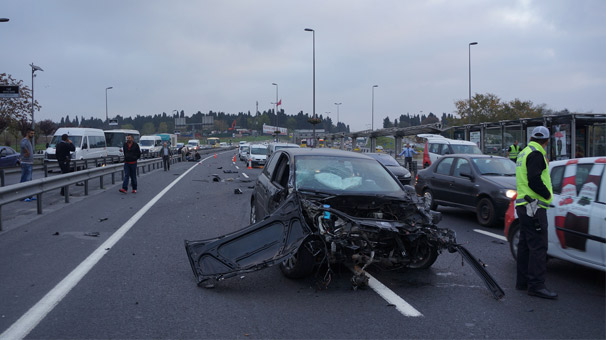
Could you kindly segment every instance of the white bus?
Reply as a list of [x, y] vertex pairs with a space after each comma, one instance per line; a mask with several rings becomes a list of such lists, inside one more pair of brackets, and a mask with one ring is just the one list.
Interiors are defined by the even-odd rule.
[[123, 152], [120, 151], [123, 145], [126, 141], [126, 135], [132, 135], [136, 143], [139, 143], [140, 138], [140, 134], [138, 130], [120, 129], [116, 129], [114, 130], [104, 130], [105, 137], [107, 146], [107, 150], [108, 156], [123, 156]]

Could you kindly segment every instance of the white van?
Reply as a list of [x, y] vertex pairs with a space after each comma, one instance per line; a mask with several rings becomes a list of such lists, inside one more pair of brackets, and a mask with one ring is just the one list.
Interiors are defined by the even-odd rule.
[[114, 130], [104, 130], [105, 137], [107, 146], [107, 152], [108, 156], [123, 156], [122, 148], [124, 143], [126, 143], [126, 135], [132, 135], [135, 142], [139, 143], [140, 138], [140, 134], [138, 130], [120, 129], [116, 129]]
[[89, 128], [64, 127], [56, 130], [48, 148], [46, 150], [44, 158], [45, 162], [50, 161], [56, 161], [56, 157], [55, 153], [57, 144], [61, 141], [61, 137], [63, 134], [67, 134], [75, 147], [75, 151], [71, 153], [71, 160], [77, 160], [90, 159], [107, 157], [107, 148], [105, 136], [103, 130], [99, 129]]
[[199, 150], [201, 146], [200, 140], [198, 139], [192, 139], [187, 141], [187, 147], [191, 150]]
[[482, 154], [482, 152], [476, 144], [470, 141], [449, 139], [440, 135], [430, 134], [420, 134], [416, 136], [426, 140], [424, 153], [423, 154], [423, 168], [426, 168], [434, 162], [440, 157], [447, 154]]
[[163, 142], [162, 137], [157, 135], [146, 135], [140, 137], [139, 144], [142, 156], [143, 157], [153, 157], [157, 156], [162, 148]]
[[253, 167], [261, 165], [265, 165], [265, 164], [267, 160], [267, 145], [261, 144], [251, 144], [250, 147], [248, 154], [250, 158], [251, 166]]

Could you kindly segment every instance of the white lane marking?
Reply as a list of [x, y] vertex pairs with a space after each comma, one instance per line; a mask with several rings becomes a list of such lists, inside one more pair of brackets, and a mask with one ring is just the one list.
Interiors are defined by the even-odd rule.
[[201, 160], [173, 181], [136, 213], [79, 265], [21, 317], [0, 335], [0, 339], [24, 339], [53, 309], [79, 282], [101, 259], [135, 224], [144, 214], [178, 182], [198, 165], [214, 156], [210, 156]]
[[242, 174], [245, 178], [249, 178], [249, 177], [246, 173], [242, 173]]
[[507, 238], [504, 236], [496, 234], [482, 230], [478, 229], [473, 229], [475, 232], [489, 236], [503, 241], [507, 242]]
[[235, 168], [238, 169], [239, 169], [239, 166], [236, 165]]
[[418, 311], [403, 299], [368, 273], [365, 274], [369, 277], [369, 287], [371, 288], [385, 300], [390, 304], [395, 306], [398, 311], [405, 316], [414, 317], [419, 317], [424, 315]]

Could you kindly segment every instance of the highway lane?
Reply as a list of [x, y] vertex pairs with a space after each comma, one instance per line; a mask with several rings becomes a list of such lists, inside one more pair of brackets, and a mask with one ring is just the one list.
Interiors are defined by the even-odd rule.
[[[484, 262], [507, 294], [503, 300], [495, 301], [481, 281], [466, 263], [462, 268], [460, 255], [444, 253], [430, 270], [396, 273], [372, 273], [376, 278], [422, 313], [423, 317], [404, 317], [371, 289], [352, 291], [349, 282], [350, 274], [344, 269], [338, 270], [327, 290], [316, 291], [313, 278], [297, 281], [284, 278], [277, 267], [222, 281], [212, 290], [197, 287], [183, 247], [183, 240], [211, 238], [247, 226], [251, 185], [261, 169], [246, 169], [240, 161], [237, 170], [231, 162], [232, 151], [199, 163], [177, 163], [169, 172], [157, 171], [141, 176], [138, 193], [124, 195], [117, 193], [118, 185], [97, 191], [89, 197], [60, 207], [51, 213], [33, 217], [28, 222], [0, 235], [0, 274], [3, 278], [0, 287], [0, 332], [3, 332], [152, 199], [192, 167], [190, 171], [158, 200], [29, 334], [31, 338], [376, 338], [604, 338], [604, 274], [558, 261], [551, 261], [548, 268], [548, 284], [562, 295], [558, 301], [548, 301], [530, 297], [513, 289], [515, 266], [505, 242], [472, 231], [479, 228], [473, 215], [446, 208], [439, 208], [445, 217], [440, 224], [456, 230], [459, 241]], [[220, 176], [223, 181], [213, 182], [213, 174]], [[233, 194], [236, 188], [242, 189], [244, 195]], [[84, 235], [98, 231], [98, 237]], [[223, 173], [225, 169], [239, 173]], [[486, 231], [500, 233], [497, 229]]]

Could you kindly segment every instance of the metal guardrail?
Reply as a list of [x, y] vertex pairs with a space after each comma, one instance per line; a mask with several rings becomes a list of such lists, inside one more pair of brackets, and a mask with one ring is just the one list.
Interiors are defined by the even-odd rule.
[[[99, 179], [100, 188], [104, 190], [104, 176], [111, 176], [111, 184], [115, 184], [115, 174], [120, 173], [123, 180], [123, 164], [113, 164], [85, 170], [68, 173], [50, 177], [46, 177], [26, 182], [0, 187], [0, 231], [2, 231], [2, 207], [6, 204], [24, 199], [28, 197], [36, 196], [37, 208], [37, 214], [42, 214], [43, 193], [63, 188], [65, 193], [65, 203], [69, 203], [69, 187], [80, 182], [84, 182], [84, 194], [88, 196], [88, 186], [90, 180]], [[158, 168], [163, 168], [163, 162], [161, 157], [147, 160], [140, 160], [137, 164], [137, 174], [141, 171], [145, 172]], [[172, 162], [181, 161], [180, 154], [172, 157]]]

